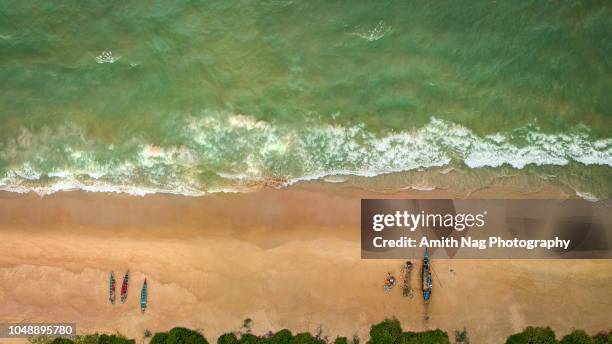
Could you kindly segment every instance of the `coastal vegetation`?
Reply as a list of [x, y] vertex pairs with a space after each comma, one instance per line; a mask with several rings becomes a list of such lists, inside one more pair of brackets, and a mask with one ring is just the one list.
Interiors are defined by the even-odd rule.
[[549, 327], [528, 327], [521, 332], [512, 335], [507, 339], [506, 344], [570, 344], [608, 344], [612, 343], [612, 331], [605, 332], [601, 332], [592, 337], [587, 334], [584, 330], [576, 330], [558, 340], [556, 339], [554, 331]]
[[[248, 320], [239, 332], [231, 332], [223, 334], [217, 339], [217, 344], [350, 344], [359, 344], [360, 340], [356, 335], [350, 340], [345, 337], [336, 337], [333, 341], [322, 335], [322, 330], [318, 330], [315, 335], [308, 332], [294, 334], [286, 328], [275, 333], [269, 332], [264, 335], [258, 336], [251, 333], [252, 320]], [[365, 344], [451, 344], [448, 333], [439, 329], [418, 332], [404, 331], [397, 319], [386, 319], [380, 323], [371, 326], [369, 339]], [[522, 332], [510, 335], [504, 343], [509, 344], [612, 344], [612, 331], [605, 331], [590, 337], [584, 330], [575, 330], [558, 340], [553, 330], [549, 327], [527, 327]], [[149, 338], [148, 344], [210, 344], [203, 334], [198, 331], [180, 327], [176, 327], [167, 332], [158, 332], [151, 337], [148, 330], [149, 335], [145, 335], [139, 343], [146, 343]], [[31, 344], [136, 344], [136, 339], [129, 339], [122, 335], [118, 334], [109, 335], [105, 334], [90, 334], [88, 335], [81, 335], [71, 338], [59, 338], [53, 339], [41, 337], [30, 339]], [[454, 344], [470, 344], [467, 329], [455, 332]]]

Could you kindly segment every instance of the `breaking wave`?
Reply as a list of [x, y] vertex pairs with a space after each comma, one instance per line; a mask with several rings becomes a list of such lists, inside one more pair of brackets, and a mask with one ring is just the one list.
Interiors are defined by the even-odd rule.
[[370, 42], [374, 42], [384, 37], [391, 29], [391, 27], [385, 25], [385, 24], [381, 19], [374, 27], [369, 30], [362, 32], [354, 32], [353, 35], [357, 36], [366, 40]]
[[182, 143], [170, 146], [154, 145], [137, 138], [125, 142], [109, 145], [88, 136], [85, 130], [75, 125], [65, 125], [33, 132], [24, 129], [14, 138], [0, 143], [0, 189], [20, 193], [34, 192], [45, 196], [59, 191], [80, 190], [95, 192], [115, 192], [142, 195], [153, 193], [168, 193], [197, 196], [213, 192], [243, 192], [264, 185], [278, 187], [287, 186], [299, 181], [317, 179], [340, 183], [346, 175], [370, 177], [387, 173], [448, 166], [458, 163], [473, 168], [509, 166], [518, 170], [530, 165], [564, 165], [573, 162], [589, 165], [612, 166], [612, 138], [593, 140], [587, 129], [561, 134], [544, 133], [536, 127], [523, 127], [509, 132], [480, 136], [467, 128], [435, 117], [424, 126], [415, 130], [378, 134], [372, 133], [363, 126], [319, 126], [296, 129], [278, 126], [243, 115], [212, 115], [204, 117], [193, 117], [183, 125], [179, 135]]
[[96, 63], [100, 64], [104, 64], [108, 63], [111, 64], [115, 62], [121, 58], [119, 57], [114, 57], [112, 52], [110, 51], [103, 51], [100, 55], [96, 56], [95, 59]]

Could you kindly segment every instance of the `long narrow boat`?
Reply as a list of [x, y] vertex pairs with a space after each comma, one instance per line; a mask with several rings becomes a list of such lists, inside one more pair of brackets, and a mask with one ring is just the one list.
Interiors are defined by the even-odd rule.
[[432, 288], [432, 282], [430, 262], [429, 253], [427, 247], [425, 250], [421, 275], [422, 288], [424, 301], [427, 303], [430, 300]]
[[402, 292], [403, 296], [407, 297], [412, 298], [413, 294], [412, 288], [411, 288], [410, 284], [410, 280], [411, 272], [413, 268], [413, 263], [410, 261], [406, 261], [406, 263], [402, 266], [402, 270], [404, 274], [403, 281]]
[[146, 309], [147, 303], [147, 292], [148, 294], [147, 287], [147, 282], [146, 278], [145, 278], [141, 292], [141, 302], [140, 300], [141, 306], [141, 312], [144, 313]]
[[109, 299], [110, 303], [114, 305], [115, 301], [115, 295], [116, 283], [114, 275], [114, 274], [111, 270], [110, 274], [109, 289]]
[[127, 271], [124, 277], [121, 289], [121, 303], [125, 303], [125, 302], [127, 298], [128, 287], [129, 279], [129, 271]]

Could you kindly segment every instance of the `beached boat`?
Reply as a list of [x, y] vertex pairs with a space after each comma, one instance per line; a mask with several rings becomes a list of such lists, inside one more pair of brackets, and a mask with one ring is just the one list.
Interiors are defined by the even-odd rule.
[[423, 296], [425, 302], [429, 302], [431, 296], [432, 286], [432, 281], [430, 261], [429, 253], [427, 247], [424, 254], [423, 263], [421, 277]]
[[128, 287], [129, 279], [129, 271], [127, 271], [124, 277], [121, 289], [121, 303], [125, 303], [125, 302], [127, 298]]
[[406, 263], [402, 266], [402, 270], [404, 274], [403, 282], [402, 291], [403, 296], [407, 297], [412, 298], [413, 294], [412, 288], [410, 286], [410, 278], [411, 272], [413, 268], [413, 263], [410, 261], [406, 261]]
[[114, 275], [114, 274], [111, 270], [110, 274], [109, 289], [109, 300], [111, 304], [114, 304], [115, 302], [115, 295], [116, 283]]
[[147, 287], [147, 282], [146, 278], [145, 278], [141, 292], [141, 302], [140, 300], [141, 306], [141, 312], [144, 313], [147, 305], [147, 292], [148, 294]]

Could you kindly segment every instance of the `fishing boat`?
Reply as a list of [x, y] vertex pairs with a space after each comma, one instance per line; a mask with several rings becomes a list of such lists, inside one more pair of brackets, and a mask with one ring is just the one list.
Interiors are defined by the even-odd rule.
[[145, 278], [141, 292], [141, 302], [140, 300], [141, 308], [141, 312], [144, 313], [147, 305], [147, 282], [146, 278]]
[[411, 272], [413, 268], [413, 263], [410, 261], [406, 261], [406, 263], [402, 266], [402, 270], [404, 274], [403, 282], [402, 291], [403, 296], [406, 297], [412, 298], [413, 294], [412, 288], [410, 286], [410, 278]]
[[114, 305], [115, 301], [115, 295], [116, 283], [114, 275], [114, 274], [111, 270], [110, 274], [109, 289], [109, 299], [110, 303]]
[[128, 287], [129, 279], [129, 272], [128, 270], [125, 274], [122, 285], [121, 290], [121, 303], [125, 303], [125, 302], [127, 298]]
[[430, 261], [429, 253], [427, 247], [425, 250], [421, 275], [421, 281], [422, 285], [423, 297], [425, 302], [429, 302], [431, 296], [432, 286], [432, 281]]

